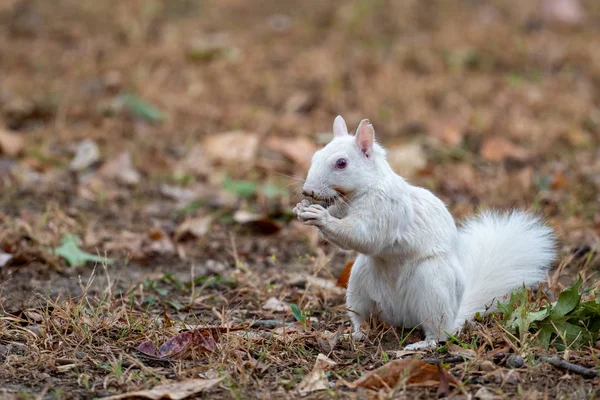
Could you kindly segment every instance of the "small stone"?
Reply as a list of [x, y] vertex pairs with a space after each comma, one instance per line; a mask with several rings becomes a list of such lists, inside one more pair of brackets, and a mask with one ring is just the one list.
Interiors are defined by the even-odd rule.
[[100, 160], [100, 152], [98, 147], [95, 142], [89, 139], [86, 139], [79, 144], [77, 148], [75, 156], [70, 165], [70, 169], [74, 171], [82, 171], [86, 169], [94, 164]]
[[0, 360], [4, 358], [9, 354], [10, 350], [9, 346], [0, 344]]
[[43, 337], [45, 333], [44, 328], [39, 324], [34, 324], [29, 327], [29, 330], [35, 334], [38, 338], [43, 338]]
[[474, 398], [476, 399], [483, 400], [491, 400], [495, 398], [494, 394], [485, 387], [481, 387], [475, 394]]
[[15, 157], [22, 153], [24, 146], [24, 140], [22, 136], [18, 134], [5, 130], [0, 129], [0, 149], [2, 153], [10, 157]]
[[13, 257], [11, 254], [5, 253], [1, 251], [0, 252], [0, 267], [6, 266], [12, 259]]
[[521, 368], [525, 365], [523, 358], [517, 355], [513, 354], [508, 357], [506, 363], [509, 368]]
[[496, 368], [495, 364], [491, 361], [487, 360], [483, 360], [479, 365], [479, 370], [487, 372], [494, 371]]

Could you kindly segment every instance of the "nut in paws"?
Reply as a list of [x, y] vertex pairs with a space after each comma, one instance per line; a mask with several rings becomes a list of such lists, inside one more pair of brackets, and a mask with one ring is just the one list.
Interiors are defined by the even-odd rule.
[[[316, 204], [312, 204], [307, 207], [301, 208], [297, 206], [294, 210], [299, 219], [307, 225], [320, 226], [324, 225], [326, 221], [330, 216], [329, 212], [324, 208], [320, 205]], [[298, 210], [298, 212], [295, 211]]]

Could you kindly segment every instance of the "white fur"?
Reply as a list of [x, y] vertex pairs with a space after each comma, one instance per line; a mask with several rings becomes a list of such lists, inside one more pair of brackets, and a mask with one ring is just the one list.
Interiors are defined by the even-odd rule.
[[[392, 170], [386, 160], [384, 149], [374, 142], [372, 126], [364, 119], [360, 127], [368, 126], [370, 130], [359, 129], [356, 136], [348, 135], [344, 120], [338, 117], [334, 124], [335, 137], [329, 144], [315, 153], [303, 190], [317, 199], [336, 199], [329, 209], [303, 200], [293, 211], [304, 224], [316, 226], [327, 240], [340, 247], [360, 253], [352, 267], [347, 293], [347, 304], [357, 340], [364, 336], [362, 327], [372, 315], [392, 326], [422, 327], [427, 340], [406, 347], [412, 349], [429, 348], [456, 331], [477, 312], [483, 313], [499, 299], [517, 287], [538, 285], [555, 257], [553, 232], [535, 217], [523, 212], [504, 214], [485, 212], [470, 220], [459, 231], [443, 202], [429, 191], [409, 184]], [[339, 158], [347, 158], [348, 166], [342, 170], [334, 168]]]

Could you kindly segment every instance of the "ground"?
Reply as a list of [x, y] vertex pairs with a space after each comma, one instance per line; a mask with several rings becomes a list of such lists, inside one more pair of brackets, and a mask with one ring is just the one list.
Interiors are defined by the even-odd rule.
[[[329, 138], [334, 117], [341, 113], [353, 130], [364, 117], [374, 124], [377, 140], [387, 147], [391, 165], [412, 183], [430, 189], [443, 199], [458, 221], [482, 208], [521, 208], [540, 213], [557, 232], [560, 255], [547, 284], [554, 295], [582, 274], [585, 287], [593, 287], [600, 243], [600, 99], [599, 4], [592, 0], [581, 2], [581, 15], [569, 11], [577, 1], [365, 1], [145, 0], [1, 0], [0, 11], [0, 398], [91, 398], [151, 388], [158, 384], [203, 378], [208, 387], [193, 396], [212, 398], [296, 398], [301, 392], [311, 398], [432, 398], [443, 384], [411, 380], [369, 391], [349, 384], [392, 359], [445, 359], [443, 365], [459, 383], [444, 390], [456, 397], [593, 398], [600, 385], [600, 378], [587, 378], [540, 361], [539, 354], [554, 354], [504, 330], [500, 315], [474, 322], [454, 342], [435, 353], [403, 354], [403, 344], [420, 338], [378, 326], [365, 343], [350, 342], [343, 287], [335, 285], [353, 255], [320, 241], [313, 230], [298, 223], [291, 214], [313, 152]], [[556, 354], [563, 359], [590, 369], [598, 365], [594, 344]], [[173, 344], [167, 354], [144, 355], [137, 347], [150, 340], [160, 344], [174, 337], [182, 342], [185, 351]], [[67, 258], [78, 250], [110, 260], [69, 264]], [[306, 388], [312, 370], [323, 389]], [[523, 357], [522, 368], [510, 368], [509, 357]], [[56, 249], [72, 238], [66, 258]], [[175, 336], [186, 329], [193, 336]]]

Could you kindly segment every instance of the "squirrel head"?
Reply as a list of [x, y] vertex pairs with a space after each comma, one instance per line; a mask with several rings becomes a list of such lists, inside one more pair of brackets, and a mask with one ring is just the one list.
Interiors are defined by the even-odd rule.
[[331, 142], [314, 154], [306, 181], [303, 187], [303, 195], [330, 205], [340, 196], [349, 197], [361, 190], [367, 190], [371, 186], [376, 175], [378, 159], [385, 159], [385, 152], [375, 141], [375, 134], [374, 129], [369, 120], [363, 119], [360, 123], [354, 136], [349, 134], [345, 121], [341, 116], [336, 116], [333, 125], [333, 132], [334, 136]]

